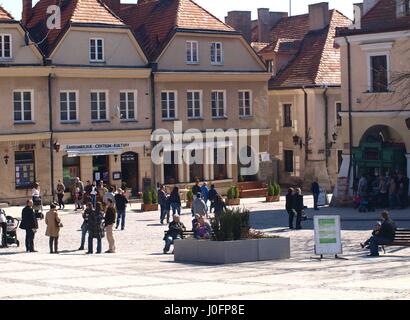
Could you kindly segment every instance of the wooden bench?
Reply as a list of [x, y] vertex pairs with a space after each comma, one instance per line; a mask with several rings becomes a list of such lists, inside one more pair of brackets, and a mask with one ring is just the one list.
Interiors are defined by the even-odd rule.
[[[183, 232], [183, 235], [184, 237], [188, 235], [189, 236], [194, 236], [194, 231], [192, 230], [187, 230]], [[168, 232], [168, 230], [166, 230], [164, 231], [164, 235], [165, 237]]]
[[395, 246], [406, 247], [410, 247], [410, 229], [402, 229], [398, 228], [397, 230], [396, 228], [396, 232], [394, 240], [391, 244], [385, 245], [382, 246], [382, 250], [384, 251], [385, 254], [385, 247]]

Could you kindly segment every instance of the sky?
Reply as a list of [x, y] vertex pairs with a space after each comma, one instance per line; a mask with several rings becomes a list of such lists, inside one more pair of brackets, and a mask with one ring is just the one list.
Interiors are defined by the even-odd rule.
[[[289, 0], [225, 0], [221, 1], [217, 0], [194, 0], [200, 5], [215, 15], [223, 21], [228, 11], [239, 10], [243, 10], [252, 11], [254, 20], [257, 16], [257, 8], [269, 8], [273, 11], [289, 11]], [[353, 17], [353, 3], [361, 2], [358, 0], [328, 0], [331, 9], [335, 8], [351, 18]], [[292, 15], [307, 13], [309, 4], [321, 2], [326, 0], [292, 0]], [[21, 16], [21, 6], [22, 0], [0, 0], [0, 4], [2, 4], [5, 9], [12, 13], [15, 18], [19, 20]], [[138, 0], [122, 0], [123, 3], [136, 3]], [[33, 0], [33, 4], [37, 2], [37, 0]]]

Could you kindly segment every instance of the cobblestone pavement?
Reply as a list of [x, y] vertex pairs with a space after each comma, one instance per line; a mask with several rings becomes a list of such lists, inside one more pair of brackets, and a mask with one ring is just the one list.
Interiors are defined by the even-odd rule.
[[[270, 233], [291, 237], [291, 260], [249, 263], [222, 266], [174, 263], [172, 255], [162, 255], [164, 225], [159, 225], [158, 212], [140, 213], [138, 203], [128, 210], [126, 230], [114, 232], [118, 253], [87, 256], [84, 251], [75, 251], [79, 247], [81, 215], [73, 212], [71, 207], [61, 213], [64, 225], [60, 237], [60, 255], [48, 255], [48, 239], [45, 235], [44, 222], [40, 222], [40, 229], [37, 233], [35, 243], [38, 253], [25, 253], [24, 245], [19, 248], [0, 249], [0, 299], [177, 299], [406, 299], [410, 298], [410, 249], [400, 248], [389, 248], [387, 254], [377, 258], [366, 258], [367, 252], [361, 250], [358, 244], [368, 236], [378, 217], [378, 213], [359, 213], [351, 209], [322, 208], [319, 214], [341, 214], [342, 220], [344, 255], [348, 260], [327, 259], [321, 262], [309, 258], [313, 255], [313, 241], [312, 220], [306, 221], [304, 230], [290, 231], [286, 230], [287, 214], [283, 209], [284, 203], [269, 204], [260, 199], [247, 199], [242, 203], [252, 210], [251, 221], [253, 227]], [[410, 210], [391, 212], [399, 227], [410, 227]], [[19, 217], [21, 208], [7, 208], [7, 214]], [[183, 210], [183, 222], [190, 226], [190, 210]], [[24, 244], [24, 233], [19, 230], [18, 237]], [[103, 238], [103, 250], [107, 250], [107, 240]], [[314, 211], [307, 210], [310, 219]]]

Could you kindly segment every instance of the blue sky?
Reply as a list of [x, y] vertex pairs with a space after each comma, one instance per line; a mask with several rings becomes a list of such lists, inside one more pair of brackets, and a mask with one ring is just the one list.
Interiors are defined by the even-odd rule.
[[[196, 2], [223, 20], [227, 12], [233, 10], [253, 10], [253, 18], [255, 18], [257, 8], [269, 8], [273, 11], [288, 11], [289, 5], [289, 0], [225, 0], [221, 1], [215, 0], [196, 0]], [[353, 17], [352, 9], [353, 3], [360, 2], [360, 0], [328, 0], [330, 8], [336, 8], [351, 18]], [[320, 2], [322, 0], [292, 0], [292, 15], [306, 13], [308, 9], [308, 4]], [[12, 13], [15, 18], [20, 19], [21, 13], [21, 0], [0, 0], [0, 2], [6, 9]], [[121, 0], [125, 3], [136, 3], [138, 0]], [[37, 0], [33, 0], [33, 4], [37, 2]]]

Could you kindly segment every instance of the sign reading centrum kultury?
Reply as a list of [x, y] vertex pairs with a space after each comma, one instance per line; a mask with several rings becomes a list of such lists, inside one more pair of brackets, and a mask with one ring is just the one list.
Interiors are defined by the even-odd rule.
[[335, 255], [342, 254], [341, 231], [340, 216], [320, 216], [318, 215], [314, 217], [315, 250], [315, 254], [320, 255]]

